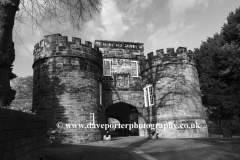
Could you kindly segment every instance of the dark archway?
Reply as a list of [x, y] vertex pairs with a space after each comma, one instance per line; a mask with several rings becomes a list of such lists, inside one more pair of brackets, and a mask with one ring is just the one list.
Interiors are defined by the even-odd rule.
[[[137, 108], [129, 104], [121, 102], [110, 105], [105, 111], [106, 119], [106, 123], [108, 123], [108, 118], [114, 118], [120, 121], [121, 124], [129, 124], [135, 125], [133, 124], [138, 124], [138, 112]], [[116, 129], [115, 132], [121, 133], [119, 134], [115, 134], [113, 135], [129, 136], [134, 135], [138, 136], [139, 135], [139, 131], [138, 128], [131, 128], [131, 130], [129, 130], [129, 126], [126, 127], [128, 128], [124, 128]]]

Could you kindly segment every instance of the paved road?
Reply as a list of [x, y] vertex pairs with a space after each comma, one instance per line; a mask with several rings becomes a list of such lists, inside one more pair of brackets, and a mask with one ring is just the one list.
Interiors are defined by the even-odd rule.
[[111, 142], [106, 142], [100, 141], [77, 146], [54, 147], [46, 149], [46, 159], [49, 160], [160, 160], [201, 160], [240, 160], [240, 139], [218, 139], [214, 138], [198, 139], [167, 139], [149, 140], [145, 138], [141, 137], [119, 137], [113, 138]]
[[[156, 160], [160, 160], [158, 159], [165, 160], [205, 160], [240, 160], [240, 139], [215, 139], [211, 138], [201, 139], [168, 139], [148, 140], [144, 139], [128, 144], [128, 137], [124, 139], [118, 138], [115, 143], [123, 144], [127, 146], [124, 148], [132, 149], [133, 152], [138, 153], [139, 150], [141, 151], [139, 154], [143, 157], [142, 160], [149, 160], [147, 159]], [[141, 155], [141, 152], [145, 153]]]
[[103, 142], [105, 141], [100, 141], [98, 142], [94, 142], [82, 145], [69, 146], [51, 147], [46, 149], [46, 155], [45, 160], [135, 160], [126, 150], [121, 147], [117, 146], [111, 141]]

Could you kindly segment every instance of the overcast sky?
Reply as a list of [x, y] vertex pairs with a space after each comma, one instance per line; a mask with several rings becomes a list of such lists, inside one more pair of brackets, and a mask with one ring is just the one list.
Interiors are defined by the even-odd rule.
[[[240, 6], [240, 0], [104, 0], [101, 14], [96, 16], [94, 20], [88, 22], [83, 25], [81, 31], [75, 30], [69, 25], [63, 27], [57, 26], [56, 27], [48, 26], [45, 29], [52, 33], [59, 33], [70, 38], [73, 36], [82, 38], [82, 44], [86, 40], [91, 41], [93, 44], [95, 39], [102, 40], [110, 40], [134, 42], [139, 42], [144, 43], [145, 55], [150, 52], [163, 48], [166, 53], [166, 48], [174, 47], [175, 48], [181, 46], [191, 50], [200, 46], [201, 42], [212, 36], [217, 32], [220, 32], [221, 28], [226, 21], [229, 12], [233, 11]], [[40, 32], [36, 30], [32, 31], [31, 23], [28, 19], [24, 19], [24, 24], [17, 28], [20, 30], [19, 36], [15, 34], [15, 43], [16, 59], [14, 63], [14, 67], [13, 72], [20, 77], [23, 77], [29, 75], [33, 75], [32, 65], [33, 63], [33, 48], [35, 44], [43, 38], [43, 36], [50, 33]]]

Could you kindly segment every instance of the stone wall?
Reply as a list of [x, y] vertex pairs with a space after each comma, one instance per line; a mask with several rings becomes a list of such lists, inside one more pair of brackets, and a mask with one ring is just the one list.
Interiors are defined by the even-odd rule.
[[142, 85], [143, 87], [149, 84], [153, 84], [154, 100], [154, 105], [150, 107], [146, 108], [145, 116], [150, 117], [148, 122], [154, 124], [158, 123], [161, 124], [172, 123], [177, 125], [184, 124], [198, 124], [202, 127], [198, 129], [183, 129], [179, 128], [175, 129], [156, 129], [160, 137], [169, 138], [176, 138], [199, 137], [208, 137], [207, 128], [205, 118], [205, 113], [203, 109], [200, 90], [199, 85], [198, 74], [195, 65], [194, 54], [190, 51], [187, 52], [186, 48], [181, 47], [177, 49], [176, 53], [173, 48], [166, 49], [168, 53], [163, 53], [163, 50], [158, 50], [156, 56], [153, 55], [153, 53], [149, 53], [147, 59], [142, 59], [140, 63], [141, 69]]
[[[143, 58], [144, 52], [143, 43], [124, 42], [118, 41], [117, 41], [96, 40], [94, 45], [98, 46], [103, 55], [103, 60], [110, 60], [111, 62], [111, 75], [107, 76], [103, 76], [103, 90], [106, 91], [113, 91], [111, 90], [118, 91], [140, 91], [142, 90], [141, 85], [141, 77], [139, 76], [132, 76], [131, 73], [131, 62], [137, 62], [142, 56]], [[140, 71], [139, 69], [139, 65], [137, 64], [138, 71]]]
[[44, 160], [45, 149], [46, 129], [46, 124], [45, 120], [41, 117], [35, 115], [7, 109], [0, 108], [0, 160], [19, 160], [17, 159], [25, 160]]
[[[113, 104], [120, 102], [128, 103], [135, 107], [143, 107], [143, 99], [141, 83], [141, 76], [131, 76], [131, 62], [133, 61], [137, 62], [143, 55], [144, 48], [143, 47], [143, 43], [139, 43], [127, 42], [116, 41], [96, 40], [94, 45], [98, 46], [103, 55], [103, 60], [111, 60], [111, 76], [103, 76], [102, 81], [103, 79], [103, 110], [105, 111], [106, 107], [108, 107]], [[138, 62], [137, 64], [138, 72], [140, 72]]]
[[81, 44], [81, 39], [73, 37], [72, 42], [68, 41], [68, 38], [59, 34], [47, 36], [39, 43], [35, 46], [34, 53], [34, 62], [33, 67], [34, 71], [33, 90], [33, 111], [47, 119], [47, 126], [50, 136], [54, 143], [69, 144], [76, 144], [84, 142], [99, 140], [102, 138], [101, 131], [98, 129], [68, 129], [64, 130], [56, 128], [56, 124], [59, 122], [65, 123], [82, 124], [86, 125], [90, 123], [90, 113], [95, 113], [95, 123], [100, 123], [101, 121], [100, 92], [99, 90], [101, 81], [102, 71], [102, 54], [99, 52], [97, 47], [93, 48], [91, 42], [86, 41], [85, 44]]
[[108, 107], [116, 103], [121, 102], [129, 104], [135, 107], [139, 108], [139, 113], [140, 111], [140, 110], [143, 106], [143, 98], [142, 91], [103, 91], [103, 102], [104, 106], [103, 108], [104, 110]]

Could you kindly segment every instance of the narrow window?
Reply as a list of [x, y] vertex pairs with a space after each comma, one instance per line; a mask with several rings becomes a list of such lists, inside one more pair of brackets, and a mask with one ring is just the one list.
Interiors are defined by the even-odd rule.
[[95, 124], [95, 114], [94, 113], [90, 113], [90, 124]]
[[148, 88], [148, 94], [149, 98], [148, 96], [149, 100], [149, 106], [152, 106], [154, 104], [153, 95], [153, 88], [151, 84]]
[[102, 105], [102, 84], [103, 83], [99, 82], [99, 92], [100, 98], [99, 96], [100, 100], [100, 105]]
[[111, 60], [107, 59], [106, 59], [104, 60], [103, 61], [103, 75], [106, 76], [111, 76]]
[[144, 89], [144, 101], [145, 107], [148, 107], [148, 92], [147, 87], [142, 88]]
[[144, 92], [144, 99], [145, 107], [151, 106], [154, 105], [153, 89], [153, 86], [151, 85], [149, 85], [143, 88]]
[[136, 61], [131, 61], [131, 76], [134, 77], [138, 77], [138, 62]]

